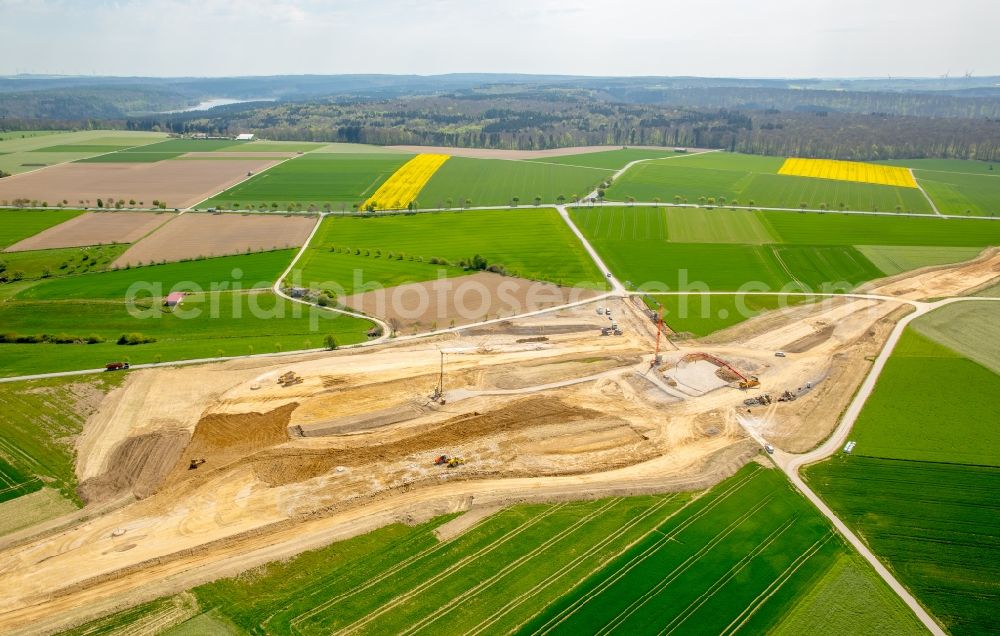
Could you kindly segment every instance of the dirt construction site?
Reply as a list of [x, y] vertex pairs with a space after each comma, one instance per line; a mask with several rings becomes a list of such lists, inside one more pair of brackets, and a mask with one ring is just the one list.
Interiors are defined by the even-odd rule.
[[87, 506], [76, 514], [0, 539], [0, 633], [44, 633], [396, 522], [415, 523], [446, 512], [492, 510], [512, 503], [699, 489], [713, 485], [749, 461], [766, 457], [744, 427], [751, 421], [757, 433], [785, 452], [812, 450], [830, 433], [895, 323], [911, 309], [903, 300], [958, 294], [991, 281], [1000, 273], [1000, 256], [992, 252], [969, 264], [897, 277], [865, 291], [881, 297], [824, 299], [759, 316], [701, 341], [660, 339], [660, 364], [653, 365], [658, 325], [634, 297], [600, 298], [532, 317], [499, 321], [431, 337], [390, 341], [370, 348], [135, 371], [103, 401], [77, 441], [77, 474]]

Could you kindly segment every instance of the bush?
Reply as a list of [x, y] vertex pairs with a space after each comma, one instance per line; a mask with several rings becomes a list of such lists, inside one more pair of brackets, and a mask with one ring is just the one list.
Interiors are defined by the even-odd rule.
[[93, 344], [104, 342], [104, 338], [95, 334], [85, 337], [65, 333], [57, 334], [33, 334], [23, 335], [9, 332], [0, 335], [0, 343], [13, 344], [38, 344], [42, 343], [57, 344]]
[[135, 333], [123, 334], [117, 341], [117, 345], [126, 345], [130, 346], [156, 342], [156, 337], [148, 337], [141, 333], [133, 332]]
[[324, 346], [329, 350], [333, 350], [337, 349], [337, 343], [335, 337], [331, 334], [327, 334], [324, 339]]

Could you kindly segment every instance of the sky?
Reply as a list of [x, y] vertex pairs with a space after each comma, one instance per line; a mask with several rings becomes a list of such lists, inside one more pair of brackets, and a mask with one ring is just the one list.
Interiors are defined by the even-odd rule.
[[289, 74], [507, 72], [574, 75], [752, 77], [933, 77], [949, 74], [1000, 75], [1000, 57], [996, 47], [1000, 0], [741, 0], [227, 0], [0, 0], [0, 75], [21, 73], [171, 76], [221, 76]]

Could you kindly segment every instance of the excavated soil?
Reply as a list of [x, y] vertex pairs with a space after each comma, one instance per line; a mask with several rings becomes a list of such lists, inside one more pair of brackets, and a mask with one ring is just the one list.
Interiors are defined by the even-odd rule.
[[515, 390], [533, 386], [550, 384], [600, 373], [613, 369], [633, 366], [639, 363], [641, 359], [638, 355], [629, 356], [620, 355], [616, 356], [568, 356], [555, 359], [508, 365], [495, 365], [484, 371], [474, 371], [465, 375], [465, 382], [486, 389], [492, 388], [506, 390]]
[[486, 413], [475, 412], [456, 416], [436, 425], [423, 427], [419, 432], [396, 440], [361, 442], [342, 447], [322, 449], [280, 448], [259, 455], [251, 462], [255, 476], [271, 486], [277, 486], [313, 478], [328, 472], [339, 466], [351, 467], [391, 463], [415, 454], [443, 447], [454, 447], [470, 441], [501, 434], [507, 435], [525, 428], [578, 421], [591, 417], [601, 417], [599, 412], [572, 407], [557, 399], [545, 397], [530, 397]]
[[147, 434], [128, 438], [113, 450], [108, 462], [110, 469], [99, 476], [84, 481], [78, 487], [78, 494], [87, 503], [107, 501], [130, 493], [140, 499], [156, 492], [190, 439], [190, 434], [182, 429]]
[[[184, 450], [184, 455], [177, 460], [171, 472], [171, 480], [178, 480], [195, 473], [203, 473], [214, 470], [261, 450], [284, 443], [288, 440], [287, 428], [293, 411], [297, 408], [298, 403], [291, 403], [264, 413], [223, 414], [215, 413], [205, 415], [198, 423], [190, 442]], [[191, 470], [189, 466], [192, 459], [205, 460], [197, 469]]]
[[[0, 631], [55, 631], [116, 608], [156, 598], [399, 521], [414, 522], [448, 512], [534, 500], [549, 501], [705, 488], [730, 475], [761, 451], [739, 422], [745, 397], [813, 385], [795, 401], [752, 409], [764, 438], [783, 451], [807, 450], [829, 434], [905, 305], [895, 301], [841, 298], [754, 318], [716, 338], [682, 343], [663, 352], [665, 369], [692, 353], [709, 352], [760, 378], [761, 388], [750, 393], [727, 386], [699, 396], [683, 394], [647, 366], [655, 336], [648, 319], [629, 302], [608, 300], [541, 315], [481, 331], [415, 340], [396, 340], [368, 349], [165, 369], [136, 370], [87, 423], [78, 446], [78, 473], [108, 480], [107, 491], [135, 488], [151, 469], [131, 458], [164, 446], [143, 436], [175, 430], [191, 434], [190, 443], [165, 464], [171, 471], [151, 496], [66, 524], [56, 533], [23, 536], [16, 547], [0, 549]], [[446, 352], [445, 389], [449, 401], [413, 418], [363, 431], [319, 437], [289, 438], [287, 428], [357, 416], [359, 421], [426, 400], [437, 379], [442, 350]], [[1000, 260], [989, 259], [893, 281], [889, 287], [900, 294], [948, 295], [993, 279]], [[595, 305], [611, 305], [625, 336], [600, 337]], [[444, 453], [465, 457], [467, 464], [451, 469], [433, 465], [435, 456]], [[293, 369], [304, 382], [285, 389], [274, 378]], [[773, 351], [796, 342], [798, 351], [776, 358]], [[130, 465], [125, 476], [110, 478], [118, 463]], [[197, 470], [188, 470], [189, 460], [206, 459]]]

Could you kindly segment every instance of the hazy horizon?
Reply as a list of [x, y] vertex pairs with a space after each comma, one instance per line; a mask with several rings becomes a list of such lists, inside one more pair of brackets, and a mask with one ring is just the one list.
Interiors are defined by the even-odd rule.
[[808, 79], [921, 78], [1000, 75], [1000, 57], [994, 54], [995, 25], [1000, 24], [1000, 3], [983, 0], [957, 0], [946, 7], [928, 0], [885, 0], [875, 4], [859, 0], [819, 1], [765, 0], [752, 4], [730, 0], [710, 4], [625, 0], [613, 6], [591, 0], [513, 0], [503, 3], [451, 0], [346, 0], [334, 3], [311, 0], [280, 0], [252, 3], [229, 0], [134, 0], [86, 2], [78, 0], [0, 0], [0, 75], [34, 74], [135, 77], [216, 77], [355, 74], [424, 75], [491, 73], [623, 77], [635, 76], [764, 79]]

